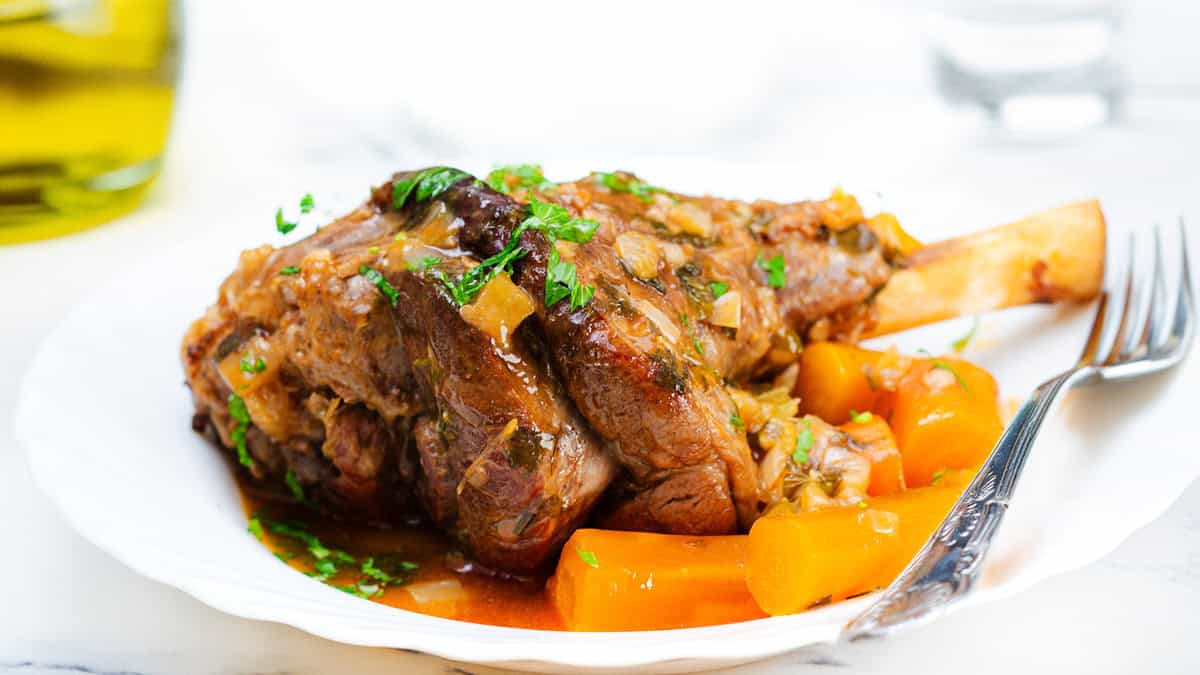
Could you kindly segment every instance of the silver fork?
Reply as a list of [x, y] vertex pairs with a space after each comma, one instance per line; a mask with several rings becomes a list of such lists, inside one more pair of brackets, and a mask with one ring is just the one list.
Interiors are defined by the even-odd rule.
[[935, 533], [905, 569], [871, 606], [842, 628], [842, 641], [885, 635], [897, 629], [929, 621], [969, 594], [981, 572], [983, 560], [1006, 512], [1017, 481], [1045, 418], [1063, 393], [1073, 387], [1133, 378], [1169, 369], [1183, 360], [1195, 334], [1195, 309], [1183, 219], [1179, 221], [1181, 257], [1180, 278], [1172, 317], [1164, 303], [1165, 290], [1162, 245], [1158, 226], [1154, 228], [1152, 265], [1149, 274], [1138, 268], [1134, 255], [1132, 234], [1121, 309], [1115, 313], [1110, 292], [1102, 294], [1092, 327], [1077, 365], [1039, 385], [1012, 420], [980, 470]]

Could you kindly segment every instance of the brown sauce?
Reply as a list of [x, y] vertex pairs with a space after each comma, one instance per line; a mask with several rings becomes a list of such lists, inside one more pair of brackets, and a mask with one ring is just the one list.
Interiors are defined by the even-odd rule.
[[[443, 534], [428, 526], [383, 528], [350, 523], [321, 516], [301, 505], [262, 498], [242, 485], [243, 502], [248, 518], [258, 517], [263, 526], [261, 542], [298, 573], [316, 573], [317, 560], [301, 540], [272, 532], [268, 523], [289, 523], [318, 538], [323, 547], [346, 552], [356, 560], [337, 564], [338, 571], [322, 582], [335, 587], [354, 588], [360, 580], [368, 591], [380, 584], [361, 572], [363, 562], [371, 558], [376, 567], [398, 578], [396, 582], [384, 585], [380, 592], [364, 599], [408, 611], [475, 623], [518, 628], [564, 630], [564, 625], [545, 588], [546, 578], [517, 578], [492, 574], [478, 568]], [[416, 570], [404, 570], [404, 563], [416, 563]]]

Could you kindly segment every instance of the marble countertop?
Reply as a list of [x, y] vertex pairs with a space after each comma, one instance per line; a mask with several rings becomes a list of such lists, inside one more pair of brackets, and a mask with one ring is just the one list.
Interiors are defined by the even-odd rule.
[[[1200, 220], [1200, 176], [1194, 155], [1200, 147], [1200, 74], [1191, 73], [1193, 84], [1168, 90], [1161, 79], [1135, 90], [1121, 125], [1053, 143], [1006, 144], [978, 131], [978, 119], [949, 112], [917, 82], [912, 88], [880, 86], [810, 95], [800, 81], [774, 74], [740, 92], [747, 110], [725, 103], [706, 120], [700, 111], [665, 141], [634, 130], [604, 147], [571, 141], [570, 124], [550, 125], [552, 137], [532, 137], [518, 124], [486, 146], [442, 111], [394, 99], [388, 112], [353, 114], [338, 98], [303, 92], [294, 76], [254, 73], [273, 57], [254, 58], [255, 14], [231, 27], [217, 8], [187, 5], [189, 48], [172, 146], [162, 178], [141, 210], [117, 222], [65, 239], [0, 248], [0, 412], [0, 539], [5, 545], [0, 560], [0, 673], [490, 673], [493, 669], [455, 664], [420, 654], [342, 646], [284, 626], [228, 617], [175, 590], [139, 577], [74, 534], [34, 486], [11, 424], [20, 376], [40, 341], [82, 293], [120, 270], [124, 263], [213, 228], [250, 244], [260, 239], [255, 233], [230, 233], [219, 215], [241, 207], [273, 212], [273, 196], [337, 168], [372, 179], [386, 168], [471, 155], [504, 161], [615, 158], [631, 166], [715, 156], [764, 167], [799, 163], [797, 184], [843, 180], [944, 195], [936, 208], [914, 204], [905, 213], [936, 218], [961, 208], [982, 222], [1086, 195], [1102, 195], [1110, 218], [1139, 219], [1187, 213]], [[880, 642], [810, 649], [729, 671], [757, 675], [830, 669], [842, 672], [1008, 673], [1027, 669], [1098, 673], [1196, 672], [1200, 665], [1200, 484], [1195, 484], [1164, 514], [1103, 559], [1075, 572], [1044, 581], [1026, 592]], [[716, 139], [698, 148], [695, 137]]]

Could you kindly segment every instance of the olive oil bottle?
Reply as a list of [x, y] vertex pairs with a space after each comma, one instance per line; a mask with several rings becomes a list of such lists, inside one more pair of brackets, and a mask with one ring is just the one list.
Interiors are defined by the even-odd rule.
[[106, 222], [135, 208], [159, 169], [170, 120], [177, 67], [177, 48], [173, 3], [169, 0], [0, 0], [0, 244], [57, 236]]

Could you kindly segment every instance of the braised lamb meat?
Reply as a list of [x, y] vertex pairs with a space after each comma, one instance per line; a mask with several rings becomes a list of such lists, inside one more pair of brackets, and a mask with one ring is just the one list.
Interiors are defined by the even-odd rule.
[[[579, 283], [596, 287], [595, 296], [585, 307], [538, 303], [535, 312], [557, 368], [581, 413], [610, 446], [626, 471], [603, 521], [609, 527], [696, 534], [730, 533], [748, 527], [763, 507], [755, 463], [724, 383], [775, 369], [793, 361], [801, 332], [819, 321], [858, 309], [891, 270], [868, 229], [853, 226], [861, 240], [848, 247], [828, 232], [829, 207], [819, 203], [782, 205], [684, 197], [659, 191], [640, 196], [587, 178], [537, 195], [599, 224], [593, 238], [585, 244], [556, 243], [559, 258], [573, 262]], [[449, 207], [465, 219], [458, 243], [482, 259], [501, 252], [524, 217], [524, 207], [474, 182], [461, 180], [442, 195]], [[514, 281], [536, 297], [545, 287], [550, 245], [542, 233], [528, 229], [519, 236], [527, 255], [514, 263]], [[618, 187], [641, 183], [634, 176], [612, 177]], [[786, 271], [771, 278], [772, 259]], [[737, 309], [719, 314], [732, 300]]]
[[[409, 270], [404, 258], [379, 262], [372, 249], [419, 254], [425, 261], [442, 254], [420, 243], [421, 235], [434, 236], [454, 218], [432, 209], [418, 224], [367, 205], [296, 245], [273, 252], [265, 248], [247, 252], [233, 276], [224, 283], [218, 304], [191, 327], [185, 340], [184, 357], [201, 424], [211, 424], [225, 445], [236, 446], [228, 399], [236, 393], [254, 421], [247, 434], [247, 469], [256, 477], [283, 486], [289, 470], [309, 503], [343, 516], [385, 522], [402, 520], [415, 495], [432, 521], [455, 535], [485, 564], [508, 570], [530, 571], [542, 564], [589, 513], [615, 472], [615, 463], [577, 413], [546, 366], [535, 334], [519, 331], [500, 344], [465, 320], [441, 283]], [[396, 303], [359, 272], [370, 262]], [[440, 260], [448, 270], [467, 261], [444, 255]], [[394, 236], [416, 225], [414, 237], [397, 243]]]
[[[849, 199], [784, 204], [687, 197], [649, 186], [630, 174], [597, 174], [571, 184], [485, 184], [455, 170], [437, 168], [400, 174], [374, 190], [365, 205], [288, 248], [247, 250], [214, 304], [184, 337], [184, 363], [197, 408], [196, 428], [212, 430], [223, 445], [237, 450], [251, 476], [281, 487], [295, 483], [307, 502], [338, 515], [385, 522], [402, 520], [414, 503], [489, 566], [530, 571], [554, 555], [566, 536], [590, 516], [608, 527], [713, 535], [747, 528], [765, 505], [754, 455], [726, 385], [766, 378], [794, 360], [803, 336], [854, 337], [871, 323], [870, 299], [891, 272], [883, 247]], [[555, 217], [565, 228], [557, 235], [545, 223]]]

